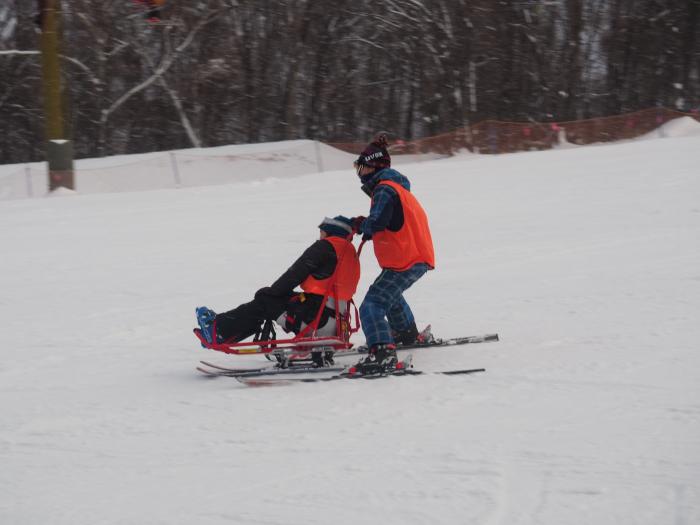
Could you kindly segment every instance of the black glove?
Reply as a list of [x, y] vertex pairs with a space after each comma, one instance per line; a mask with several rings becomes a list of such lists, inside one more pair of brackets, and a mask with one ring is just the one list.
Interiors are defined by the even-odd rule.
[[372, 239], [372, 234], [368, 233], [364, 233], [362, 236], [362, 241], [367, 241]]
[[359, 234], [361, 231], [362, 225], [366, 219], [366, 217], [362, 216], [358, 216], [351, 219], [352, 223], [352, 228], [353, 234]]

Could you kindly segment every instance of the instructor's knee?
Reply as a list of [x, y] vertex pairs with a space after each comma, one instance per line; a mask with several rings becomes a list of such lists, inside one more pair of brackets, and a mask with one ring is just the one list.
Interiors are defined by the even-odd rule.
[[371, 300], [364, 300], [361, 305], [359, 309], [360, 317], [365, 318], [368, 316], [372, 316], [384, 311], [383, 307], [378, 303]]

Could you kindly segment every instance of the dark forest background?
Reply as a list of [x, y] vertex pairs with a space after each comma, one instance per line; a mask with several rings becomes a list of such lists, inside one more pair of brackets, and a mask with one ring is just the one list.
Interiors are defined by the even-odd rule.
[[[700, 107], [700, 0], [210, 0], [166, 2], [159, 25], [148, 24], [140, 5], [130, 0], [63, 0], [63, 71], [70, 110], [68, 118], [77, 158], [189, 147], [306, 138], [327, 141], [363, 141], [380, 128], [406, 139], [429, 136], [487, 119], [514, 121], [564, 121], [611, 115], [658, 106], [687, 111]], [[44, 159], [40, 61], [35, 2], [27, 0], [0, 0], [0, 164]]]

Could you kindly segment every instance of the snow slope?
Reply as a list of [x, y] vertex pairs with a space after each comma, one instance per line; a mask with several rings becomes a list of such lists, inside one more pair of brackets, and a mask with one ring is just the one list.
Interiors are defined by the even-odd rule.
[[[698, 352], [700, 297], [700, 137], [691, 136], [492, 157], [469, 156], [401, 166], [432, 219], [438, 266], [406, 294], [421, 325], [429, 322], [442, 337], [498, 331], [502, 342], [414, 353], [415, 366], [423, 371], [485, 366], [485, 374], [458, 377], [428, 376], [314, 384], [254, 389], [225, 378], [206, 380], [193, 371], [199, 359], [242, 365], [260, 363], [260, 358], [228, 356], [199, 348], [191, 334], [195, 306], [205, 304], [217, 310], [233, 307], [276, 278], [317, 235], [316, 226], [324, 215], [367, 213], [368, 203], [350, 169], [288, 178], [265, 178], [228, 185], [0, 202], [0, 315], [3, 341], [0, 354], [0, 524], [417, 524], [688, 525], [700, 523], [700, 356]], [[359, 299], [378, 272], [371, 249], [365, 249]]]

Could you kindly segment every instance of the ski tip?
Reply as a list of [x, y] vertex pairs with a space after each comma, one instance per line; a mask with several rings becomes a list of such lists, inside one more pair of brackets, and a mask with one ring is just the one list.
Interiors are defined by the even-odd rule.
[[477, 369], [473, 369], [455, 370], [438, 372], [439, 374], [446, 375], [463, 375], [477, 373], [484, 372], [487, 370], [484, 368], [475, 368]]
[[214, 373], [211, 371], [198, 366], [197, 368], [196, 366], [196, 370], [203, 374], [203, 376], [209, 378], [213, 378], [217, 376], [219, 374]]

